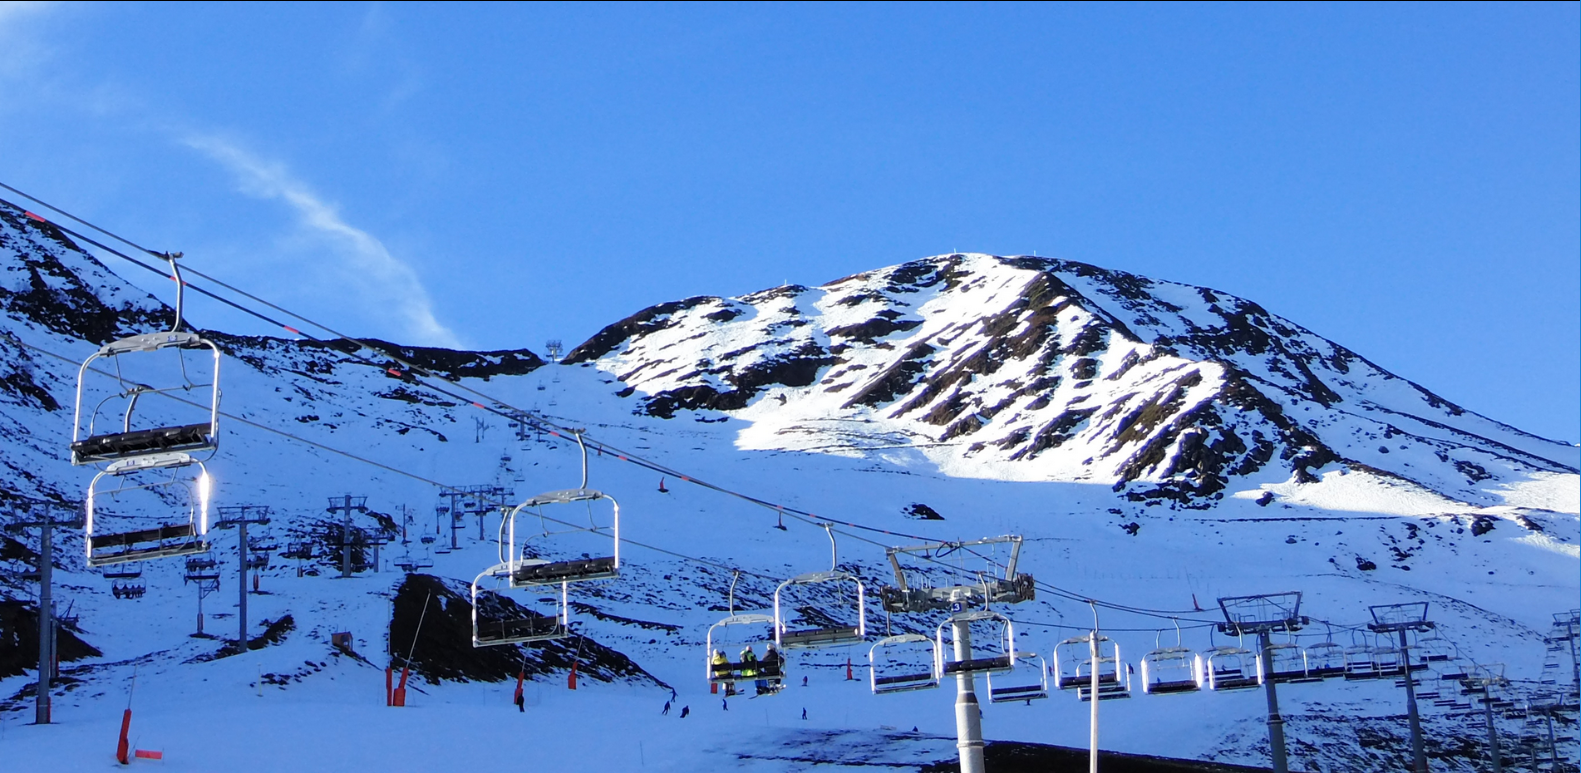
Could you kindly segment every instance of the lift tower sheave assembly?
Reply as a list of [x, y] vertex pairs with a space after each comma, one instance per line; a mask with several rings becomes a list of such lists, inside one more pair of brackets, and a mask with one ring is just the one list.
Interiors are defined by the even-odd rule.
[[[1302, 593], [1294, 592], [1218, 598], [1218, 603], [1227, 622], [1219, 625], [1219, 630], [1224, 633], [1239, 636], [1250, 634], [1257, 636], [1259, 647], [1259, 669], [1272, 660], [1270, 636], [1271, 632], [1295, 632], [1310, 621], [1299, 614]], [[1288, 767], [1282, 717], [1279, 712], [1275, 679], [1265, 679], [1260, 672], [1257, 677], [1262, 680], [1268, 705], [1268, 726], [1273, 767], [1274, 773], [1287, 773]]]
[[[896, 586], [880, 589], [881, 604], [888, 613], [921, 613], [947, 610], [950, 615], [938, 628], [934, 650], [934, 681], [949, 673], [956, 677], [957, 691], [955, 710], [961, 773], [984, 773], [985, 767], [980, 705], [975, 690], [976, 672], [1009, 671], [1015, 667], [1014, 635], [1007, 617], [988, 611], [991, 604], [1013, 604], [1034, 599], [1034, 578], [1016, 570], [1023, 537], [1013, 535], [962, 542], [942, 542], [891, 548], [885, 551], [896, 575]], [[982, 557], [971, 548], [1009, 546], [1009, 554], [1002, 577], [990, 572], [977, 572], [977, 583], [920, 588], [917, 583], [909, 582], [900, 560], [904, 555], [936, 560], [961, 550]], [[1003, 624], [1005, 654], [1001, 657], [974, 656], [971, 624]], [[947, 654], [944, 644], [947, 628], [952, 646]]]

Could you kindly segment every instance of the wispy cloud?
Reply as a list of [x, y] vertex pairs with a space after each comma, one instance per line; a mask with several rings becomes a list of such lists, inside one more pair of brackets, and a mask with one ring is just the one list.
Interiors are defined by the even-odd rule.
[[29, 21], [41, 17], [57, 3], [47, 2], [21, 2], [14, 0], [0, 0], [0, 76], [13, 76], [20, 75], [39, 65], [46, 57], [46, 51], [28, 25]]
[[344, 262], [344, 274], [369, 301], [382, 308], [396, 310], [409, 341], [417, 344], [458, 348], [462, 345], [459, 338], [435, 316], [430, 296], [412, 267], [392, 255], [381, 241], [365, 231], [348, 224], [334, 208], [293, 175], [281, 164], [264, 160], [230, 142], [214, 136], [196, 135], [185, 138], [185, 144], [217, 161], [236, 175], [244, 192], [260, 198], [282, 201], [295, 212], [302, 227], [332, 248], [328, 255]]

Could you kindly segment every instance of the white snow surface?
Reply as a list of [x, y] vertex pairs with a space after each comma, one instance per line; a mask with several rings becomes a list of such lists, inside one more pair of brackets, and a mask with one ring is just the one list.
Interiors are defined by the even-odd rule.
[[[1301, 590], [1311, 623], [1296, 641], [1364, 643], [1368, 605], [1427, 600], [1439, 631], [1469, 661], [1504, 664], [1519, 688], [1541, 678], [1551, 615], [1577, 606], [1577, 451], [1462, 410], [1301, 328], [1225, 294], [1077, 265], [958, 254], [871, 272], [813, 288], [789, 286], [738, 298], [691, 299], [587, 344], [569, 363], [461, 383], [718, 486], [889, 533], [838, 527], [839, 560], [874, 586], [893, 581], [883, 546], [1023, 534], [1022, 570], [1074, 595], [1167, 614], [1100, 609], [1101, 622], [1129, 662], [1175, 637], [1199, 651], [1226, 640], [1205, 627], [1217, 596]], [[167, 770], [210, 770], [264, 759], [306, 769], [431, 770], [526, 760], [567, 770], [821, 770], [885, 765], [900, 770], [954, 757], [953, 689], [874, 697], [865, 687], [865, 646], [793, 655], [784, 694], [722, 703], [702, 680], [705, 632], [724, 612], [730, 573], [627, 543], [620, 580], [573, 587], [578, 632], [627, 656], [677, 692], [671, 716], [659, 715], [670, 690], [645, 680], [566, 686], [563, 671], [531, 681], [524, 715], [510, 704], [511, 683], [418, 683], [406, 710], [383, 706], [383, 666], [408, 643], [388, 641], [389, 601], [404, 575], [391, 565], [404, 554], [433, 559], [432, 575], [466, 582], [498, 558], [469, 521], [456, 551], [437, 555], [417, 541], [385, 547], [382, 570], [340, 580], [325, 560], [318, 576], [296, 576], [297, 562], [275, 557], [249, 602], [252, 635], [287, 613], [298, 625], [279, 645], [211, 660], [221, 641], [193, 637], [197, 599], [177, 560], [145, 562], [146, 597], [120, 601], [83, 561], [80, 531], [59, 538], [56, 597], [101, 656], [64, 664], [52, 727], [30, 726], [32, 671], [0, 680], [0, 755], [19, 770], [79, 770], [108, 766], [132, 677], [135, 745], [164, 751]], [[500, 484], [523, 497], [578, 484], [580, 461], [563, 440], [509, 429], [504, 419], [331, 350], [281, 339], [226, 339], [224, 409], [251, 421], [448, 485]], [[81, 360], [96, 348], [67, 324], [26, 304], [30, 265], [61, 265], [108, 308], [162, 314], [162, 307], [71, 246], [0, 208], [0, 262], [7, 264], [0, 419], [11, 442], [0, 450], [9, 495], [77, 502], [92, 472], [67, 463], [74, 366], [17, 346], [16, 339]], [[625, 538], [775, 578], [828, 568], [825, 532], [727, 496], [646, 470], [595, 454], [589, 484], [619, 497]], [[355, 493], [380, 513], [416, 512], [412, 535], [436, 528], [434, 486], [234, 421], [222, 421], [223, 446], [212, 464], [218, 505], [269, 504], [275, 521], [259, 531], [283, 543], [322, 520], [329, 497]], [[1253, 691], [1138, 697], [1102, 705], [1104, 749], [1264, 765], [1263, 695]], [[1284, 686], [1279, 697], [1297, 741], [1305, 730], [1336, 735], [1291, 749], [1301, 770], [1344, 770], [1366, 752], [1346, 722], [1375, 721], [1403, 736], [1403, 698], [1389, 681]], [[983, 704], [988, 738], [1084, 747], [1088, 705], [1061, 693], [1031, 706]], [[1038, 600], [1009, 608], [1021, 647], [1042, 653], [1093, 624], [1089, 606], [1040, 589]], [[799, 358], [815, 361], [801, 377], [764, 381], [738, 405], [655, 410], [649, 399], [692, 387], [737, 391], [750, 367]], [[236, 537], [215, 532], [222, 588], [204, 601], [207, 632], [230, 637], [235, 627]], [[1267, 441], [1263, 464], [1243, 463], [1253, 451], [1224, 452], [1238, 473], [1181, 460], [1233, 431], [1247, 449]], [[869, 629], [933, 631], [938, 615], [898, 615], [888, 622], [870, 599]], [[27, 604], [26, 559], [0, 562], [0, 593]], [[1269, 333], [1255, 354], [1212, 337], [1234, 323]], [[736, 592], [738, 610], [770, 603], [773, 582], [747, 577]], [[1473, 720], [1429, 715], [1440, 735], [1476, 737]], [[335, 653], [328, 635], [345, 630], [366, 662]], [[20, 372], [54, 398], [54, 408], [16, 388]], [[1298, 458], [1319, 445], [1328, 448], [1303, 482]], [[904, 511], [921, 502], [945, 520], [918, 520]], [[894, 324], [858, 332], [885, 311]], [[1250, 384], [1259, 400], [1228, 398]], [[73, 280], [44, 271], [56, 291]], [[259, 687], [263, 673], [292, 677]]]

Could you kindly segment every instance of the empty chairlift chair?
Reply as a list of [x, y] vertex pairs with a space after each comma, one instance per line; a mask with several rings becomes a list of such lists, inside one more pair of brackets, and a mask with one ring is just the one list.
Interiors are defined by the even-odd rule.
[[988, 672], [987, 681], [990, 701], [994, 703], [1025, 702], [1030, 705], [1031, 701], [1048, 698], [1048, 670], [1045, 659], [1036, 653], [1028, 652], [1018, 652], [1012, 668], [1009, 672], [1003, 672], [996, 678], [994, 672]]
[[[170, 466], [148, 469], [118, 468], [98, 473], [90, 484], [85, 502], [84, 538], [87, 566], [94, 567], [171, 557], [208, 553], [209, 510], [212, 482], [202, 462], [192, 462], [187, 466]], [[115, 524], [121, 528], [111, 529], [109, 524]], [[142, 527], [128, 529], [129, 524]]]
[[[832, 557], [830, 570], [799, 575], [781, 582], [774, 593], [775, 640], [781, 649], [817, 648], [855, 644], [866, 640], [864, 584], [855, 575], [838, 569], [837, 548], [831, 526], [825, 525], [831, 543]], [[816, 593], [823, 590], [831, 591], [835, 601], [831, 603], [819, 600], [797, 605], [799, 614], [793, 617], [789, 608], [791, 596], [799, 591]], [[854, 623], [848, 622], [854, 614]]]
[[1264, 665], [1264, 678], [1277, 683], [1303, 683], [1320, 681], [1321, 677], [1313, 676], [1310, 672], [1305, 651], [1293, 641], [1270, 643], [1267, 650], [1267, 659]]
[[[73, 465], [99, 465], [102, 469], [88, 486], [84, 549], [89, 567], [207, 551], [209, 476], [196, 455], [215, 453], [218, 445], [219, 368], [220, 352], [216, 345], [195, 332], [183, 330], [182, 310], [184, 287], [174, 255], [166, 255], [176, 284], [175, 320], [169, 331], [128, 336], [103, 345], [80, 366], [77, 380], [72, 441], [69, 448]], [[184, 484], [196, 489], [184, 522], [160, 512], [158, 488]], [[119, 512], [101, 507], [106, 499], [141, 491], [157, 490], [148, 507]], [[183, 479], [173, 471], [194, 466], [200, 471]], [[188, 352], [203, 352], [189, 364]], [[177, 398], [172, 400], [144, 400], [151, 396]], [[136, 528], [110, 528], [130, 524], [137, 520]]]
[[1256, 688], [1262, 685], [1262, 668], [1259, 656], [1243, 647], [1237, 646], [1217, 646], [1204, 653], [1204, 672], [1206, 684], [1209, 690], [1218, 691], [1225, 691]]
[[920, 634], [900, 634], [881, 639], [870, 648], [869, 657], [871, 690], [876, 695], [936, 688], [941, 683], [937, 668], [940, 660], [937, 640]]
[[[954, 613], [938, 627], [936, 634], [937, 671], [941, 677], [963, 674], [990, 673], [1007, 673], [1014, 669], [1017, 659], [1013, 623], [1003, 615], [987, 609]], [[955, 628], [957, 624], [965, 626], [971, 637], [972, 652], [965, 658], [959, 657], [956, 648]]]
[[546, 613], [529, 605], [546, 603], [542, 600], [519, 602], [509, 594], [513, 564], [506, 562], [493, 566], [476, 576], [471, 586], [473, 647], [482, 647], [558, 639], [570, 635], [567, 585], [561, 584], [557, 600], [552, 597], [546, 602], [554, 605], [552, 613]]
[[1105, 636], [1098, 635], [1096, 663], [1093, 657], [1092, 633], [1066, 639], [1055, 646], [1053, 674], [1056, 688], [1063, 690], [1075, 690], [1082, 701], [1091, 700], [1093, 676], [1096, 668], [1098, 685], [1097, 696], [1099, 700], [1129, 698], [1131, 694], [1131, 668], [1121, 660], [1118, 644]]
[[1200, 691], [1203, 684], [1202, 665], [1200, 657], [1190, 649], [1182, 646], [1177, 622], [1177, 646], [1167, 648], [1160, 646], [1155, 640], [1155, 649], [1145, 654], [1141, 660], [1142, 689], [1145, 694], [1174, 694]]
[[[618, 578], [620, 565], [620, 510], [618, 502], [607, 493], [587, 488], [587, 449], [579, 431], [575, 435], [582, 452], [582, 482], [578, 488], [544, 493], [531, 498], [512, 509], [501, 525], [502, 530], [508, 530], [508, 537], [501, 539], [502, 546], [508, 545], [510, 560], [514, 562], [511, 574], [511, 584], [516, 587], [582, 582]], [[517, 548], [518, 519], [538, 514], [546, 549], [571, 546], [571, 536], [609, 534], [608, 555], [583, 553], [580, 557], [565, 559], [529, 557], [527, 539]], [[583, 502], [587, 507], [587, 526], [583, 527], [561, 518], [550, 519], [542, 513], [547, 506], [570, 505]], [[612, 511], [607, 526], [599, 524], [594, 517], [593, 504], [605, 500], [609, 501]], [[601, 538], [597, 547], [604, 547]]]
[[1344, 649], [1345, 659], [1345, 679], [1350, 680], [1362, 680], [1378, 678], [1377, 664], [1374, 659], [1374, 649], [1371, 644], [1357, 639], [1353, 633], [1353, 643]]

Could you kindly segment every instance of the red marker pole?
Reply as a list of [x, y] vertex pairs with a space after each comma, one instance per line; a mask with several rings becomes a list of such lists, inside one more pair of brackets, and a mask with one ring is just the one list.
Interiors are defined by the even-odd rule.
[[128, 708], [124, 711], [116, 754], [117, 761], [123, 765], [129, 764], [129, 728], [132, 715], [132, 709]]

